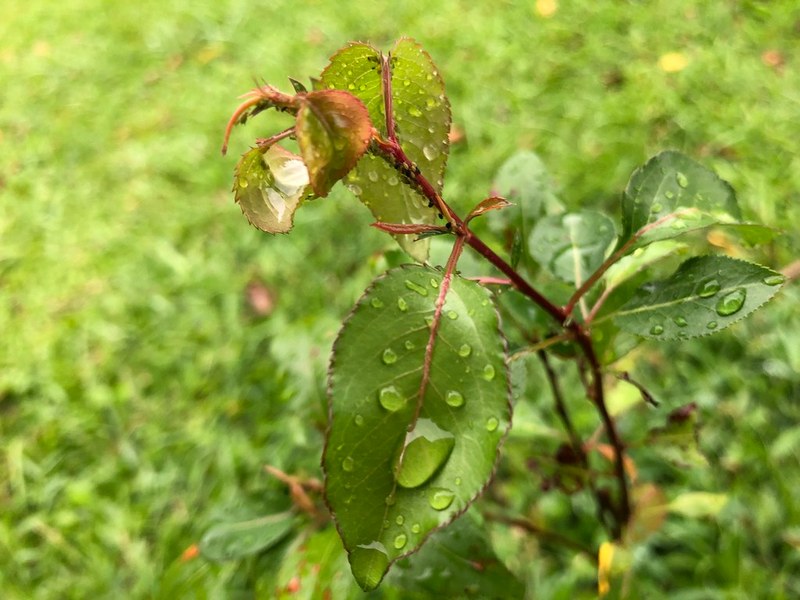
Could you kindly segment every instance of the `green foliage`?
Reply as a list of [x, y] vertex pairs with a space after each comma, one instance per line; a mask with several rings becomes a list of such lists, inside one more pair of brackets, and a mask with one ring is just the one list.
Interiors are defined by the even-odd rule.
[[296, 519], [292, 511], [286, 512], [241, 522], [220, 524], [213, 527], [204, 534], [199, 543], [199, 550], [205, 558], [214, 561], [225, 561], [238, 559], [271, 548], [287, 536], [292, 529]]
[[430, 532], [466, 509], [486, 484], [493, 471], [498, 454], [498, 446], [511, 421], [503, 337], [499, 333], [497, 315], [487, 292], [476, 284], [459, 278], [453, 279], [442, 310], [431, 361], [426, 356], [436, 304], [443, 278], [442, 272], [422, 267], [408, 267], [394, 270], [374, 282], [346, 322], [334, 346], [330, 376], [331, 418], [324, 460], [327, 499], [348, 552], [355, 577], [366, 590], [378, 584], [390, 562], [417, 549]]

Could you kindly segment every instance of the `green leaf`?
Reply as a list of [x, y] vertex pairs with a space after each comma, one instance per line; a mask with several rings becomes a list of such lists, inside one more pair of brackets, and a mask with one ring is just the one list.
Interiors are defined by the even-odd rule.
[[676, 497], [667, 505], [670, 512], [682, 515], [691, 518], [716, 517], [728, 503], [728, 496], [724, 494], [705, 492], [686, 492]]
[[364, 590], [376, 588], [392, 561], [417, 549], [431, 531], [453, 520], [478, 496], [492, 475], [501, 442], [510, 423], [509, 381], [505, 359], [505, 344], [489, 291], [475, 283], [455, 276], [446, 298], [432, 360], [428, 386], [416, 419], [417, 401], [435, 304], [443, 276], [441, 271], [423, 267], [409, 266], [391, 271], [374, 282], [345, 323], [335, 343], [329, 380], [330, 421], [323, 461], [326, 478], [326, 497], [348, 554], [354, 576]]
[[711, 334], [721, 330], [753, 312], [776, 294], [785, 278], [771, 269], [755, 264], [723, 256], [704, 256], [691, 258], [683, 263], [674, 274], [665, 280], [645, 285], [623, 306], [613, 316], [617, 324], [626, 331], [654, 339], [683, 339]]
[[371, 138], [372, 125], [366, 108], [360, 100], [347, 92], [336, 90], [323, 90], [308, 93], [304, 96], [297, 116], [296, 135], [300, 150], [308, 170], [312, 187], [317, 196], [323, 197], [327, 195], [333, 185], [351, 171], [359, 159], [365, 152]]
[[671, 240], [663, 240], [638, 249], [623, 257], [608, 269], [603, 278], [607, 287], [614, 288], [661, 260], [674, 255], [686, 249], [687, 244]]
[[683, 154], [673, 151], [665, 151], [655, 156], [633, 173], [622, 198], [622, 217], [623, 231], [619, 242], [620, 246], [634, 236], [640, 237], [634, 246], [641, 246], [653, 241], [675, 237], [684, 233], [718, 223], [734, 223], [740, 220], [741, 216], [735, 194], [730, 185], [714, 173]]
[[237, 559], [260, 552], [272, 547], [282, 540], [293, 528], [296, 516], [292, 511], [285, 512], [236, 523], [225, 523], [214, 526], [205, 533], [199, 543], [199, 549], [203, 556], [212, 561], [228, 561]]
[[[404, 151], [438, 192], [442, 191], [444, 172], [449, 149], [450, 107], [444, 92], [444, 84], [429, 55], [415, 41], [405, 38], [398, 41], [390, 53], [393, 116], [396, 123], [396, 135]], [[349, 189], [370, 209], [377, 220], [389, 223], [434, 224], [437, 214], [420, 192], [407, 181], [397, 168], [378, 156], [367, 153], [347, 179]], [[336, 53], [320, 77], [325, 88], [346, 90], [358, 97], [366, 106], [373, 124], [383, 138], [388, 137], [383, 86], [383, 57], [379, 51], [365, 44], [353, 44]], [[418, 261], [424, 262], [428, 256], [429, 242], [410, 235], [394, 235], [400, 246]]]
[[613, 221], [601, 212], [586, 211], [542, 218], [536, 225], [529, 238], [529, 249], [531, 256], [561, 280], [580, 286], [601, 264], [616, 238], [616, 233]]
[[487, 599], [496, 598], [505, 600], [524, 597], [524, 586], [495, 555], [487, 533], [479, 522], [469, 512], [445, 529], [434, 533], [419, 552], [398, 562], [397, 567], [387, 579], [387, 583], [411, 593], [427, 594], [431, 597], [444, 598], [474, 597]]
[[519, 206], [522, 227], [527, 222], [532, 226], [530, 220], [535, 219], [542, 215], [562, 211], [563, 207], [556, 196], [550, 175], [542, 161], [536, 153], [529, 151], [520, 151], [509, 158], [502, 164], [495, 178], [493, 185], [493, 193], [504, 197], [513, 203]]
[[307, 192], [309, 181], [308, 172], [302, 158], [275, 145], [264, 151], [259, 148], [253, 148], [243, 155], [236, 167], [234, 182], [235, 199], [250, 223], [259, 229], [271, 233], [287, 233], [292, 227], [294, 214]]

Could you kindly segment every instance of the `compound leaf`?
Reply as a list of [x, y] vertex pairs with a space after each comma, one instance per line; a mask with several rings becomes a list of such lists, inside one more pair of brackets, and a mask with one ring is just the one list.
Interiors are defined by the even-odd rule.
[[622, 221], [623, 229], [620, 246], [635, 236], [639, 237], [634, 247], [644, 245], [653, 241], [675, 237], [687, 232], [720, 223], [734, 223], [742, 219], [733, 188], [714, 173], [683, 154], [673, 151], [665, 151], [655, 156], [634, 172], [623, 194], [622, 203]]
[[648, 284], [639, 289], [632, 298], [613, 315], [616, 323], [624, 330], [653, 339], [683, 339], [711, 334], [721, 330], [753, 312], [776, 294], [785, 278], [771, 269], [755, 264], [723, 256], [704, 256], [692, 258], [684, 262], [673, 275], [665, 280]]
[[581, 211], [557, 216], [545, 217], [536, 224], [529, 238], [529, 250], [532, 257], [556, 276], [564, 281], [580, 286], [602, 263], [608, 251], [617, 237], [613, 221], [602, 213], [591, 211]]
[[253, 148], [243, 155], [236, 167], [234, 182], [235, 199], [251, 224], [265, 232], [274, 233], [287, 233], [292, 227], [293, 215], [307, 193], [309, 178], [308, 172], [302, 158], [275, 145], [265, 151], [259, 148]]
[[[335, 54], [321, 76], [321, 87], [346, 90], [358, 97], [366, 106], [374, 126], [382, 137], [388, 137], [383, 78], [387, 77], [392, 85], [392, 116], [398, 141], [404, 151], [438, 192], [442, 190], [444, 172], [449, 148], [450, 108], [444, 92], [444, 84], [429, 55], [415, 41], [405, 38], [397, 42], [389, 55], [389, 74], [384, 74], [383, 54], [367, 44], [351, 44]], [[365, 154], [347, 180], [348, 188], [370, 209], [377, 220], [389, 223], [433, 224], [436, 218], [436, 210], [428, 206], [428, 201], [395, 167], [376, 155]], [[429, 240], [416, 240], [414, 235], [400, 234], [394, 236], [402, 248], [418, 261], [424, 262], [428, 257]]]
[[391, 562], [416, 550], [431, 531], [445, 525], [466, 509], [484, 488], [493, 473], [501, 441], [510, 423], [509, 380], [505, 359], [505, 342], [498, 328], [500, 323], [489, 292], [474, 282], [455, 277], [447, 295], [430, 366], [430, 377], [422, 404], [417, 402], [435, 303], [443, 277], [442, 272], [425, 267], [408, 266], [390, 271], [375, 282], [358, 303], [335, 342], [329, 381], [330, 421], [323, 461], [326, 478], [326, 496], [345, 546], [355, 578], [365, 591], [378, 586]]
[[308, 93], [304, 96], [297, 116], [296, 135], [302, 156], [308, 169], [311, 185], [316, 195], [322, 197], [326, 196], [334, 184], [341, 179], [354, 167], [358, 160], [365, 152], [371, 138], [372, 126], [367, 109], [360, 100], [351, 94], [338, 90], [322, 90]]

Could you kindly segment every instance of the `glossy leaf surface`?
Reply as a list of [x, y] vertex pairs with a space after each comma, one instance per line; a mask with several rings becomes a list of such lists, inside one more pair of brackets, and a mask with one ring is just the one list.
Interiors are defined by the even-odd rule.
[[327, 195], [333, 185], [349, 172], [366, 150], [371, 136], [372, 125], [366, 108], [359, 99], [348, 93], [335, 90], [323, 90], [309, 93], [304, 96], [297, 116], [296, 135], [300, 150], [309, 172], [311, 185], [317, 196], [323, 197]]
[[636, 244], [640, 246], [653, 241], [675, 237], [689, 231], [720, 223], [734, 223], [740, 220], [741, 216], [735, 194], [730, 185], [712, 172], [683, 154], [667, 150], [654, 157], [634, 172], [623, 195], [622, 204], [622, 219], [623, 229], [620, 245], [635, 235], [640, 236]]
[[524, 586], [495, 555], [487, 533], [474, 517], [468, 513], [445, 529], [434, 533], [419, 552], [399, 562], [389, 578], [389, 583], [408, 592], [428, 595], [437, 598], [477, 598], [510, 600], [524, 597]]
[[704, 256], [692, 258], [683, 263], [674, 274], [665, 280], [645, 285], [637, 291], [633, 298], [614, 314], [615, 321], [622, 329], [638, 335], [655, 339], [682, 339], [706, 335], [719, 331], [751, 313], [774, 296], [784, 281], [783, 276], [763, 266], [723, 256]]
[[[414, 40], [400, 39], [391, 51], [389, 63], [392, 94], [392, 116], [395, 122], [397, 139], [404, 151], [440, 193], [449, 149], [450, 109], [444, 90], [444, 84], [429, 55]], [[409, 186], [395, 166], [372, 154], [366, 154], [347, 179], [348, 187], [370, 209], [377, 220], [389, 223], [416, 223], [433, 224], [436, 220], [436, 211], [416, 188]], [[326, 88], [347, 90], [363, 102], [375, 127], [383, 139], [388, 137], [383, 81], [384, 73], [383, 56], [379, 51], [365, 44], [352, 44], [335, 54], [321, 76], [321, 85]], [[429, 241], [417, 241], [414, 235], [394, 235], [402, 248], [418, 261], [424, 261], [428, 255]]]
[[529, 241], [529, 248], [531, 256], [560, 279], [579, 286], [602, 264], [607, 252], [616, 239], [616, 233], [613, 222], [602, 213], [591, 211], [582, 211], [556, 216], [545, 217], [538, 222], [532, 232]]
[[250, 223], [259, 229], [271, 233], [287, 233], [292, 227], [294, 214], [306, 193], [309, 182], [308, 172], [302, 159], [278, 146], [272, 146], [265, 152], [258, 148], [251, 149], [242, 156], [236, 168], [234, 183], [235, 199]]
[[374, 282], [348, 318], [335, 343], [330, 373], [330, 422], [323, 463], [326, 476], [326, 496], [346, 548], [354, 576], [364, 589], [376, 588], [392, 561], [418, 548], [428, 533], [448, 522], [470, 505], [491, 477], [501, 441], [510, 423], [509, 382], [505, 360], [505, 344], [489, 291], [473, 282], [455, 277], [444, 305], [430, 370], [430, 380], [416, 419], [417, 401], [435, 303], [442, 280], [442, 271], [421, 267], [405, 267], [391, 271]]
[[241, 522], [220, 524], [213, 527], [203, 536], [199, 544], [200, 551], [207, 559], [215, 561], [225, 561], [238, 559], [267, 549], [278, 543], [292, 530], [296, 516], [293, 512], [289, 511]]

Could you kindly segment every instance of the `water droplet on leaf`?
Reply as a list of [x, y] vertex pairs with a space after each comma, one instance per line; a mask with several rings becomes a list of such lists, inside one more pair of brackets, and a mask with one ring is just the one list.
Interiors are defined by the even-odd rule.
[[742, 288], [738, 288], [720, 298], [716, 305], [715, 309], [718, 315], [723, 316], [729, 316], [734, 314], [739, 311], [743, 307], [746, 297], [746, 289]]
[[352, 472], [354, 469], [354, 459], [351, 457], [346, 457], [342, 462], [341, 466], [344, 471], [348, 472]]
[[405, 443], [398, 451], [394, 463], [395, 479], [400, 486], [407, 488], [415, 488], [425, 483], [442, 467], [448, 458], [455, 444], [454, 435], [442, 429], [429, 419], [421, 418], [417, 422], [413, 430], [406, 435]]
[[674, 197], [674, 193], [671, 191], [669, 190], [665, 192], [664, 195], [666, 199], [673, 199]]
[[430, 279], [430, 284], [432, 288], [437, 289], [439, 286], [439, 282], [437, 279], [433, 278]]
[[371, 300], [371, 305], [375, 308], [381, 308], [384, 306], [383, 302], [380, 298], [374, 297]]
[[407, 311], [408, 310], [408, 306], [407, 302], [404, 298], [400, 297], [397, 301], [397, 305], [399, 310], [403, 312]]
[[495, 374], [495, 368], [491, 364], [487, 364], [483, 369], [482, 374], [483, 378], [488, 381], [494, 380]]
[[408, 350], [414, 350], [416, 346], [415, 345], [411, 340], [406, 340], [404, 343], [404, 347]]
[[408, 114], [413, 117], [421, 117], [423, 113], [420, 109], [413, 105], [410, 105], [408, 109]]
[[661, 335], [664, 331], [664, 327], [661, 325], [659, 325], [658, 324], [653, 326], [650, 330], [650, 334], [655, 335]]
[[659, 203], [657, 202], [651, 205], [651, 212], [654, 213], [660, 213], [663, 208], [663, 206]]
[[417, 293], [422, 296], [428, 296], [428, 291], [426, 288], [419, 284], [410, 280], [405, 280], [405, 286], [409, 289]]
[[684, 327], [688, 326], [688, 322], [687, 321], [684, 317], [680, 316], [677, 316], [673, 318], [674, 323], [679, 327]]
[[677, 172], [676, 175], [676, 180], [679, 186], [683, 188], [684, 188], [688, 187], [689, 183], [689, 181], [685, 174], [681, 173], [682, 172]]
[[719, 324], [715, 321], [711, 321], [707, 324], [707, 328], [711, 330], [716, 329], [718, 325]]
[[423, 147], [423, 154], [428, 161], [433, 161], [439, 156], [440, 152], [438, 148], [432, 144], [428, 144]]
[[455, 408], [463, 406], [464, 402], [464, 398], [462, 394], [455, 390], [451, 390], [446, 393], [445, 400], [448, 405]]
[[398, 515], [395, 520], [396, 524], [398, 525], [402, 525], [404, 522], [404, 516], [402, 515]]
[[450, 490], [443, 488], [431, 488], [428, 492], [428, 500], [431, 507], [439, 511], [447, 509], [452, 504], [455, 494]]
[[499, 424], [499, 423], [498, 419], [494, 417], [490, 417], [486, 422], [486, 427], [487, 431], [492, 432], [496, 430]]
[[414, 533], [418, 533], [421, 531], [421, 527], [419, 523], [414, 523], [411, 528], [411, 531]]
[[455, 311], [452, 310], [448, 312], [447, 315], [450, 320], [454, 320], [458, 319], [458, 313]]
[[699, 289], [698, 294], [701, 298], [706, 298], [714, 296], [720, 289], [720, 283], [715, 279], [710, 279], [701, 284]]
[[460, 347], [458, 351], [459, 356], [464, 357], [468, 357], [471, 353], [472, 349], [470, 345], [465, 343], [460, 346]]
[[359, 414], [355, 416], [354, 421], [357, 427], [358, 426], [363, 426], [364, 422], [364, 417]]
[[402, 549], [406, 544], [407, 540], [407, 536], [404, 534], [400, 534], [395, 537], [394, 542], [393, 544], [396, 549]]
[[379, 178], [378, 172], [374, 171], [369, 171], [367, 174], [367, 178], [372, 182], [377, 182]]
[[397, 355], [391, 348], [387, 348], [382, 355], [382, 360], [384, 364], [389, 365], [394, 364], [397, 360]]
[[406, 404], [406, 400], [400, 393], [395, 386], [386, 386], [379, 391], [378, 396], [380, 405], [385, 409], [391, 412], [395, 412], [403, 408]]
[[763, 283], [769, 286], [773, 286], [781, 284], [785, 281], [785, 277], [782, 275], [771, 275], [763, 279]]

